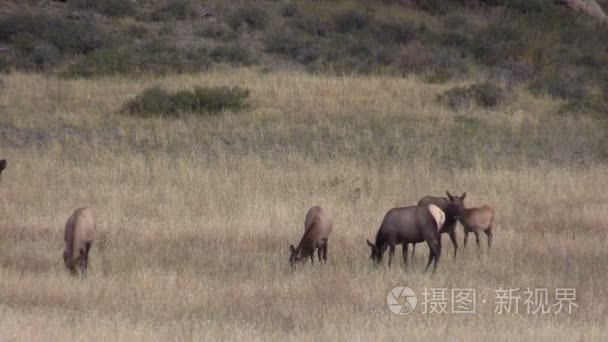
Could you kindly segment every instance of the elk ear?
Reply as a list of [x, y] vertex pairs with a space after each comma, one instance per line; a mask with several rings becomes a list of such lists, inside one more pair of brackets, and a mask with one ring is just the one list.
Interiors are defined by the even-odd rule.
[[374, 243], [373, 245], [369, 240], [366, 240], [367, 244], [370, 248], [375, 249]]
[[290, 250], [293, 255], [295, 252], [296, 251], [294, 246], [292, 245], [290, 245]]
[[450, 201], [454, 198], [453, 197], [449, 192], [450, 191], [446, 191], [446, 193], [448, 197], [448, 198]]
[[466, 196], [466, 192], [465, 191], [461, 197], [461, 200], [464, 200]]

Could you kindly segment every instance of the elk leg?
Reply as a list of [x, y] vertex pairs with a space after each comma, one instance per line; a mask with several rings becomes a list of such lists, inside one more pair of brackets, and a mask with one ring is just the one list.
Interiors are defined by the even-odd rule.
[[404, 268], [407, 272], [408, 258], [408, 243], [403, 243], [402, 246], [402, 251], [404, 263]]
[[492, 227], [490, 226], [485, 232], [487, 236], [488, 251], [488, 255], [490, 253], [490, 249], [492, 244], [492, 240], [493, 236]]
[[411, 257], [413, 263], [414, 260], [415, 248], [416, 244], [414, 242], [412, 245], [412, 250]]
[[327, 262], [327, 258], [328, 244], [325, 244], [323, 247], [323, 259], [326, 264]]
[[451, 231], [449, 234], [449, 236], [452, 242], [454, 249], [454, 258], [456, 258], [457, 251], [458, 247], [458, 245], [456, 237], [456, 233], [455, 231]]
[[479, 234], [479, 232], [480, 231], [476, 230], [474, 232], [476, 239], [476, 243], [478, 248], [478, 252], [482, 251], [481, 250]]
[[435, 273], [437, 269], [439, 258], [440, 260], [441, 251], [441, 247], [437, 244], [433, 244], [432, 247], [432, 249], [434, 257], [434, 262], [433, 273]]
[[389, 259], [388, 264], [389, 268], [390, 268], [392, 261], [393, 256], [395, 252], [395, 246], [393, 243], [391, 246], [390, 244], [389, 255]]
[[468, 240], [468, 236], [470, 232], [470, 231], [465, 230], [464, 235], [464, 247], [462, 247], [466, 249], [467, 244]]
[[322, 259], [322, 254], [323, 248], [322, 246], [318, 248], [317, 251], [319, 263], [321, 263]]

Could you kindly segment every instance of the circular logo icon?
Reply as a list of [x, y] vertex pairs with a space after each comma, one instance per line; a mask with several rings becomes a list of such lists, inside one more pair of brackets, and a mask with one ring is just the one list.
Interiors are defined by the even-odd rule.
[[395, 314], [400, 315], [405, 315], [411, 313], [415, 308], [417, 304], [417, 297], [415, 293], [411, 288], [404, 286], [397, 286], [389, 291], [387, 298], [387, 304], [390, 311]]

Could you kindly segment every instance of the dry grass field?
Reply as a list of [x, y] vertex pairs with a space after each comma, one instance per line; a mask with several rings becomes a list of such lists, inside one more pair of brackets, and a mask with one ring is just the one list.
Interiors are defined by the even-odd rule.
[[[456, 113], [435, 102], [436, 95], [451, 85], [428, 85], [416, 78], [356, 77], [333, 78], [286, 72], [268, 74], [250, 69], [156, 79], [107, 78], [88, 80], [70, 80], [15, 73], [2, 77], [0, 85], [0, 157], [9, 161], [0, 183], [0, 341], [54, 341], [278, 340], [538, 340], [599, 341], [608, 338], [607, 242], [608, 214], [608, 142], [606, 121], [554, 116], [555, 99], [531, 97], [524, 89], [515, 89], [516, 99], [491, 112], [472, 107]], [[467, 192], [466, 205], [491, 204], [498, 212], [492, 252], [478, 258], [473, 237], [454, 261], [448, 236], [443, 236], [443, 253], [436, 275], [423, 272], [429, 248], [419, 244], [414, 264], [405, 274], [399, 246], [393, 267], [372, 267], [365, 239], [372, 239], [388, 208], [415, 204], [424, 194], [442, 194]], [[217, 116], [143, 119], [121, 115], [122, 104], [155, 83], [173, 90], [199, 85], [238, 85], [251, 89], [251, 111]], [[474, 288], [479, 296], [475, 315], [423, 313], [420, 308], [405, 317], [392, 314], [386, 306], [387, 292], [396, 285], [408, 285], [420, 295], [425, 288]], [[67, 275], [62, 261], [63, 226], [75, 207], [91, 205], [97, 214], [99, 239], [93, 246], [88, 279], [82, 282]], [[577, 307], [572, 314], [527, 314], [521, 301], [518, 314], [495, 314], [494, 290], [500, 288], [549, 288], [551, 304], [555, 287], [577, 288]], [[334, 212], [335, 221], [326, 265], [303, 265], [292, 271], [289, 266], [289, 244], [299, 242], [307, 209], [316, 203]], [[460, 225], [457, 231], [461, 248], [463, 235]]]

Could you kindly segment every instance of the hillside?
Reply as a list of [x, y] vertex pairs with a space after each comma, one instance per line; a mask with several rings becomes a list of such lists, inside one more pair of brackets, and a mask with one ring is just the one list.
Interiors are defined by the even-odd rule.
[[42, 72], [73, 78], [120, 74], [139, 75], [146, 73], [161, 74], [197, 72], [233, 66], [256, 66], [268, 72], [280, 70], [299, 70], [319, 74], [377, 74], [401, 76], [415, 73], [432, 83], [471, 79], [484, 80], [503, 88], [522, 83], [534, 94], [548, 94], [565, 101], [560, 114], [587, 114], [604, 117], [608, 111], [608, 67], [608, 24], [549, 1], [538, 0], [524, 1], [476, 0], [434, 1], [348, 1], [328, 2], [294, 1], [216, 1], [172, 0], [168, 1], [90, 0], [72, 0], [64, 2], [52, 1], [2, 2], [0, 24], [0, 69]]

